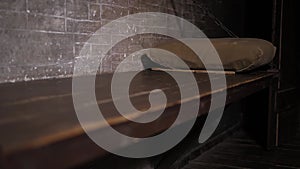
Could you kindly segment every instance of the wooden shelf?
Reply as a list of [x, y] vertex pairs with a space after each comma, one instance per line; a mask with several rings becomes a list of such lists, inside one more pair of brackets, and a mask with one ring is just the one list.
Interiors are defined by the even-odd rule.
[[[72, 78], [63, 79], [41, 80], [0, 85], [0, 167], [12, 169], [33, 168], [63, 168], [68, 168], [87, 163], [108, 153], [99, 147], [89, 139], [81, 127], [76, 116], [73, 104], [72, 95]], [[154, 89], [162, 89], [165, 93], [168, 99], [168, 106], [163, 114], [158, 120], [142, 126], [124, 119], [116, 110], [112, 101], [109, 101], [110, 97], [110, 83], [113, 75], [107, 74], [96, 77], [96, 95], [99, 106], [103, 114], [111, 123], [114, 128], [123, 133], [134, 136], [149, 137], [165, 130], [173, 123], [176, 118], [181, 101], [178, 86], [174, 80], [167, 74], [163, 72], [149, 71], [144, 71], [137, 75], [131, 85], [130, 90], [130, 98], [132, 102], [138, 109], [145, 110], [149, 107], [148, 97], [150, 92]], [[210, 105], [210, 99], [211, 93], [221, 93], [227, 89], [227, 104], [248, 96], [263, 89], [270, 87], [272, 80], [277, 74], [271, 73], [239, 74], [233, 75], [226, 75], [227, 83], [227, 88], [221, 88], [214, 91], [211, 90], [208, 75], [203, 73], [194, 74], [197, 81], [200, 93], [195, 93], [195, 96], [200, 96], [201, 102], [199, 116], [207, 113]], [[96, 130], [106, 130], [100, 126]], [[216, 79], [221, 75], [214, 75]], [[177, 72], [183, 74], [185, 72]]]

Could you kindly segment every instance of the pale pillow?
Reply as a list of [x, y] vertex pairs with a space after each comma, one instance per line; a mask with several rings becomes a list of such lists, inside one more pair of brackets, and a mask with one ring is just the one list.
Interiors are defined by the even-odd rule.
[[[273, 59], [275, 55], [276, 49], [273, 44], [267, 41], [261, 39], [243, 38], [220, 38], [218, 39], [210, 39], [211, 43], [215, 48], [219, 56], [225, 70], [233, 70], [237, 72], [245, 71], [254, 69], [263, 65], [270, 63]], [[188, 47], [182, 43], [178, 41], [168, 41], [155, 47], [162, 49], [169, 51], [170, 52], [164, 52], [161, 50], [148, 49], [147, 56], [154, 62], [166, 67], [180, 69], [186, 67], [182, 65], [182, 62], [177, 62], [174, 58], [174, 53], [181, 59], [186, 62], [188, 66], [192, 69], [205, 69], [204, 65], [197, 55]], [[185, 44], [192, 45], [199, 53], [207, 48], [208, 40], [202, 39], [184, 39]], [[222, 68], [219, 63], [214, 61], [207, 55], [202, 56], [202, 59], [205, 59], [206, 65], [206, 69], [215, 70]]]

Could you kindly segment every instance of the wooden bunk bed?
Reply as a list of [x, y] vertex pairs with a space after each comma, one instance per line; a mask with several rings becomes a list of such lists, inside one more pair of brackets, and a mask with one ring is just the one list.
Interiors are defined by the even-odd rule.
[[[0, 168], [14, 169], [31, 168], [50, 168], [63, 169], [77, 166], [104, 156], [108, 153], [99, 147], [86, 135], [77, 119], [72, 100], [72, 78], [61, 79], [41, 80], [8, 84], [0, 84]], [[227, 83], [227, 88], [221, 89], [214, 91], [211, 90], [208, 76], [204, 73], [195, 73], [194, 75], [197, 81], [200, 93], [195, 93], [195, 96], [200, 96], [201, 102], [199, 112], [199, 116], [207, 114], [210, 104], [210, 99], [211, 93], [227, 91], [227, 104], [243, 99], [253, 94], [265, 90], [269, 91], [264, 96], [266, 100], [269, 100], [267, 107], [267, 112], [260, 113], [266, 113], [268, 117], [266, 123], [267, 127], [261, 130], [266, 131], [266, 144], [269, 149], [276, 145], [276, 115], [274, 109], [274, 96], [277, 80], [277, 73], [263, 72], [257, 72], [246, 74], [226, 75]], [[177, 91], [178, 87], [174, 80], [170, 80], [170, 78], [165, 72], [147, 70], [139, 73], [132, 84], [130, 94], [132, 102], [138, 107], [142, 109], [149, 106], [147, 101], [149, 93], [145, 92], [158, 88], [162, 89], [170, 99], [167, 101], [175, 104], [171, 107], [169, 107], [157, 121], [143, 128], [129, 121], [120, 121], [113, 124], [116, 129], [135, 135], [141, 135], [145, 137], [154, 135], [163, 131], [169, 127], [177, 116], [176, 112], [180, 104], [180, 98]], [[112, 76], [110, 73], [96, 77], [96, 95], [99, 102], [109, 96], [108, 92], [109, 86]], [[104, 111], [101, 113], [110, 118], [120, 118], [118, 114], [113, 112], [112, 103], [108, 103], [98, 106], [110, 111]]]

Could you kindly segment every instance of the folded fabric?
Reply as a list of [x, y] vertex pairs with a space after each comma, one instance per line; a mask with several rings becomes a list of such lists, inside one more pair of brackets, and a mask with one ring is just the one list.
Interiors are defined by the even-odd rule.
[[[269, 63], [273, 60], [276, 50], [272, 43], [261, 39], [243, 38], [220, 38], [218, 39], [209, 39], [211, 43], [216, 50], [222, 63], [214, 61], [215, 60], [209, 52], [205, 52], [206, 48], [212, 45], [208, 45], [209, 40], [205, 39], [185, 39], [183, 43], [179, 41], [172, 40], [158, 45], [154, 48], [150, 49], [145, 53], [149, 59], [153, 62], [165, 67], [177, 69], [182, 69], [187, 67], [182, 64], [182, 60], [192, 69], [200, 69], [217, 70], [222, 68], [222, 65], [225, 70], [232, 70], [237, 72], [248, 71]], [[193, 49], [199, 50], [194, 52], [187, 46], [193, 46]], [[201, 53], [201, 59], [197, 54]], [[205, 67], [204, 64], [203, 59], [205, 62]], [[147, 67], [152, 67], [148, 65]]]

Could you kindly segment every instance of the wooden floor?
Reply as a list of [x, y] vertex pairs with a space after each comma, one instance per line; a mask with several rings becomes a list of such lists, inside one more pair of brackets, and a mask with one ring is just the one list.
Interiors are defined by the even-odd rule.
[[268, 151], [258, 144], [243, 131], [238, 131], [235, 135], [216, 146], [212, 149], [193, 160], [188, 163], [183, 169], [198, 169], [207, 168], [211, 169], [218, 168], [253, 168], [257, 169], [262, 168], [262, 169], [273, 168], [300, 168], [300, 132], [292, 141], [287, 144], [282, 145], [277, 149], [272, 151]]

